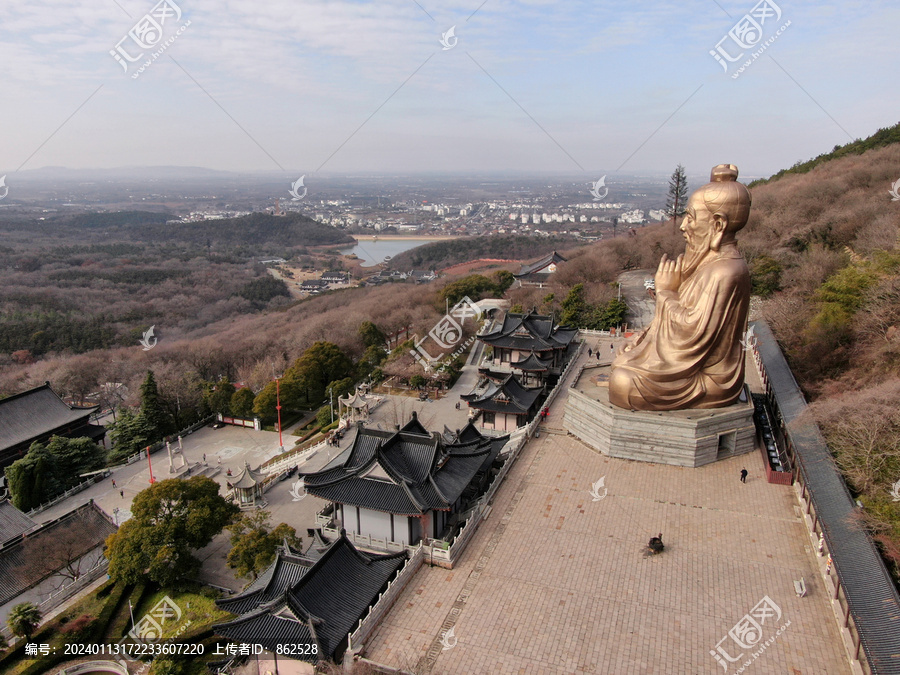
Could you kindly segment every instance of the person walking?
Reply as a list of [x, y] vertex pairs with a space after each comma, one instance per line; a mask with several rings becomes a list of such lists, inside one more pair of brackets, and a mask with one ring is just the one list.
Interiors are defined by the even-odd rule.
[[124, 498], [124, 490], [122, 489], [119, 490], [121, 498]]
[[748, 472], [745, 468], [741, 470], [740, 475], [740, 479], [742, 483], [746, 483], [746, 479], [748, 475]]
[[592, 357], [593, 353], [591, 348], [588, 349], [588, 354], [589, 358]]
[[112, 487], [115, 488], [116, 488], [116, 482], [114, 478], [113, 478], [111, 482], [112, 482]]

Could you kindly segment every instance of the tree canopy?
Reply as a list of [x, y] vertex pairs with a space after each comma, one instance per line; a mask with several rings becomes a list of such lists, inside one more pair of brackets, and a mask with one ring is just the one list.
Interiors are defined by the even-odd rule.
[[624, 322], [627, 306], [624, 301], [617, 299], [612, 299], [604, 305], [593, 305], [584, 300], [584, 285], [579, 283], [572, 287], [561, 305], [560, 324], [579, 328], [599, 330], [607, 330]]
[[686, 213], [687, 197], [687, 180], [684, 167], [680, 164], [678, 164], [669, 181], [668, 193], [665, 208], [665, 212], [668, 217], [673, 219], [682, 216]]
[[273, 529], [269, 523], [270, 513], [266, 511], [257, 511], [245, 515], [227, 528], [231, 533], [231, 549], [227, 557], [227, 565], [236, 571], [237, 576], [242, 577], [250, 576], [254, 579], [274, 561], [277, 547], [286, 539], [291, 546], [299, 547], [303, 540], [296, 536], [296, 529], [282, 522]]
[[172, 418], [161, 401], [155, 376], [152, 370], [148, 370], [146, 377], [140, 388], [141, 400], [141, 414], [147, 422], [151, 431], [152, 440], [158, 440], [167, 434], [175, 431], [174, 422]]
[[6, 469], [13, 503], [19, 510], [28, 511], [51, 499], [62, 492], [84, 480], [83, 474], [103, 468], [106, 464], [106, 450], [88, 438], [70, 439], [54, 435], [47, 444], [33, 443], [25, 457], [15, 462]]
[[24, 638], [28, 641], [38, 626], [42, 618], [42, 613], [38, 607], [30, 602], [24, 602], [14, 606], [11, 610], [7, 618], [7, 623], [14, 635]]
[[233, 414], [232, 408], [232, 399], [236, 392], [235, 386], [229, 381], [227, 377], [223, 377], [208, 389], [205, 397], [209, 408], [212, 412], [227, 415]]
[[387, 338], [377, 325], [370, 321], [366, 320], [359, 325], [358, 332], [365, 348], [374, 347], [384, 347]]
[[113, 579], [127, 583], [135, 583], [145, 576], [163, 586], [170, 585], [182, 577], [194, 574], [199, 568], [200, 562], [190, 552], [207, 545], [224, 527], [232, 522], [239, 512], [239, 508], [219, 495], [219, 484], [206, 476], [195, 476], [187, 480], [169, 479], [158, 482], [138, 494], [132, 504], [132, 517], [120, 526], [119, 531], [108, 538], [106, 554], [110, 561], [109, 574]]
[[354, 370], [352, 361], [337, 345], [326, 341], [316, 341], [285, 373], [281, 394], [283, 407], [286, 403], [293, 409], [299, 408], [301, 399], [305, 404], [322, 401], [326, 394], [326, 389], [330, 383], [353, 376]]
[[452, 307], [464, 297], [468, 297], [471, 301], [477, 301], [486, 296], [502, 295], [495, 281], [481, 274], [471, 274], [445, 286], [440, 292], [440, 297], [445, 300]]
[[230, 405], [231, 413], [237, 417], [248, 419], [253, 416], [254, 395], [251, 389], [245, 387], [235, 391], [231, 398]]
[[114, 451], [109, 459], [116, 461], [137, 453], [144, 449], [151, 444], [154, 435], [152, 427], [141, 412], [137, 414], [128, 409], [122, 409], [119, 414], [117, 421], [110, 427], [110, 437]]

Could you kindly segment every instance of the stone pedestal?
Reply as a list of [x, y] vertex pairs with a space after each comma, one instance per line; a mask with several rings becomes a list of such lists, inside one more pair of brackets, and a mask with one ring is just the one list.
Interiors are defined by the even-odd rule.
[[602, 454], [613, 457], [691, 467], [698, 467], [724, 458], [751, 452], [755, 446], [754, 407], [745, 386], [745, 400], [728, 407], [709, 410], [700, 409], [662, 412], [629, 411], [613, 406], [609, 401], [607, 388], [597, 383], [597, 368], [581, 375], [585, 382], [579, 382], [570, 390], [565, 409], [564, 424], [566, 430]]

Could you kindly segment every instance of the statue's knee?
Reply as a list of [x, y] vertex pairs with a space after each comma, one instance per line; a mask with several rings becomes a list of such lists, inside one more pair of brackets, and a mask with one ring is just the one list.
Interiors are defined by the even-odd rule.
[[635, 390], [635, 386], [632, 373], [626, 369], [620, 368], [616, 368], [611, 371], [609, 379], [609, 399], [612, 404], [624, 408], [631, 408], [631, 402], [630, 404], [631, 393]]

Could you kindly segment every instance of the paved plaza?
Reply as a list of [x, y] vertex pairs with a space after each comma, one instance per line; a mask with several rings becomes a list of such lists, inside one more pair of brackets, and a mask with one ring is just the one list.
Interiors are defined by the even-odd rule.
[[[806, 674], [851, 672], [792, 488], [767, 484], [761, 455], [756, 452], [695, 469], [613, 459], [598, 454], [570, 436], [544, 432], [528, 444], [497, 495], [490, 513], [454, 570], [425, 566], [401, 596], [368, 644], [365, 657], [382, 664], [416, 672], [453, 673], [725, 673], [710, 653], [720, 642], [732, 659], [741, 653], [727, 633], [767, 596], [782, 614], [779, 619], [771, 607], [762, 626], [762, 640], [774, 640], [743, 672]], [[561, 427], [565, 393], [552, 405], [547, 427]], [[659, 556], [644, 555], [647, 540], [661, 532], [666, 548]], [[809, 592], [805, 598], [796, 597], [792, 580], [805, 578]], [[741, 660], [729, 665], [728, 674], [753, 657], [754, 649], [745, 649]], [[590, 343], [606, 362], [609, 340]], [[745, 466], [750, 474], [746, 485], [738, 477]], [[602, 476], [605, 484], [593, 494], [590, 490]]]

